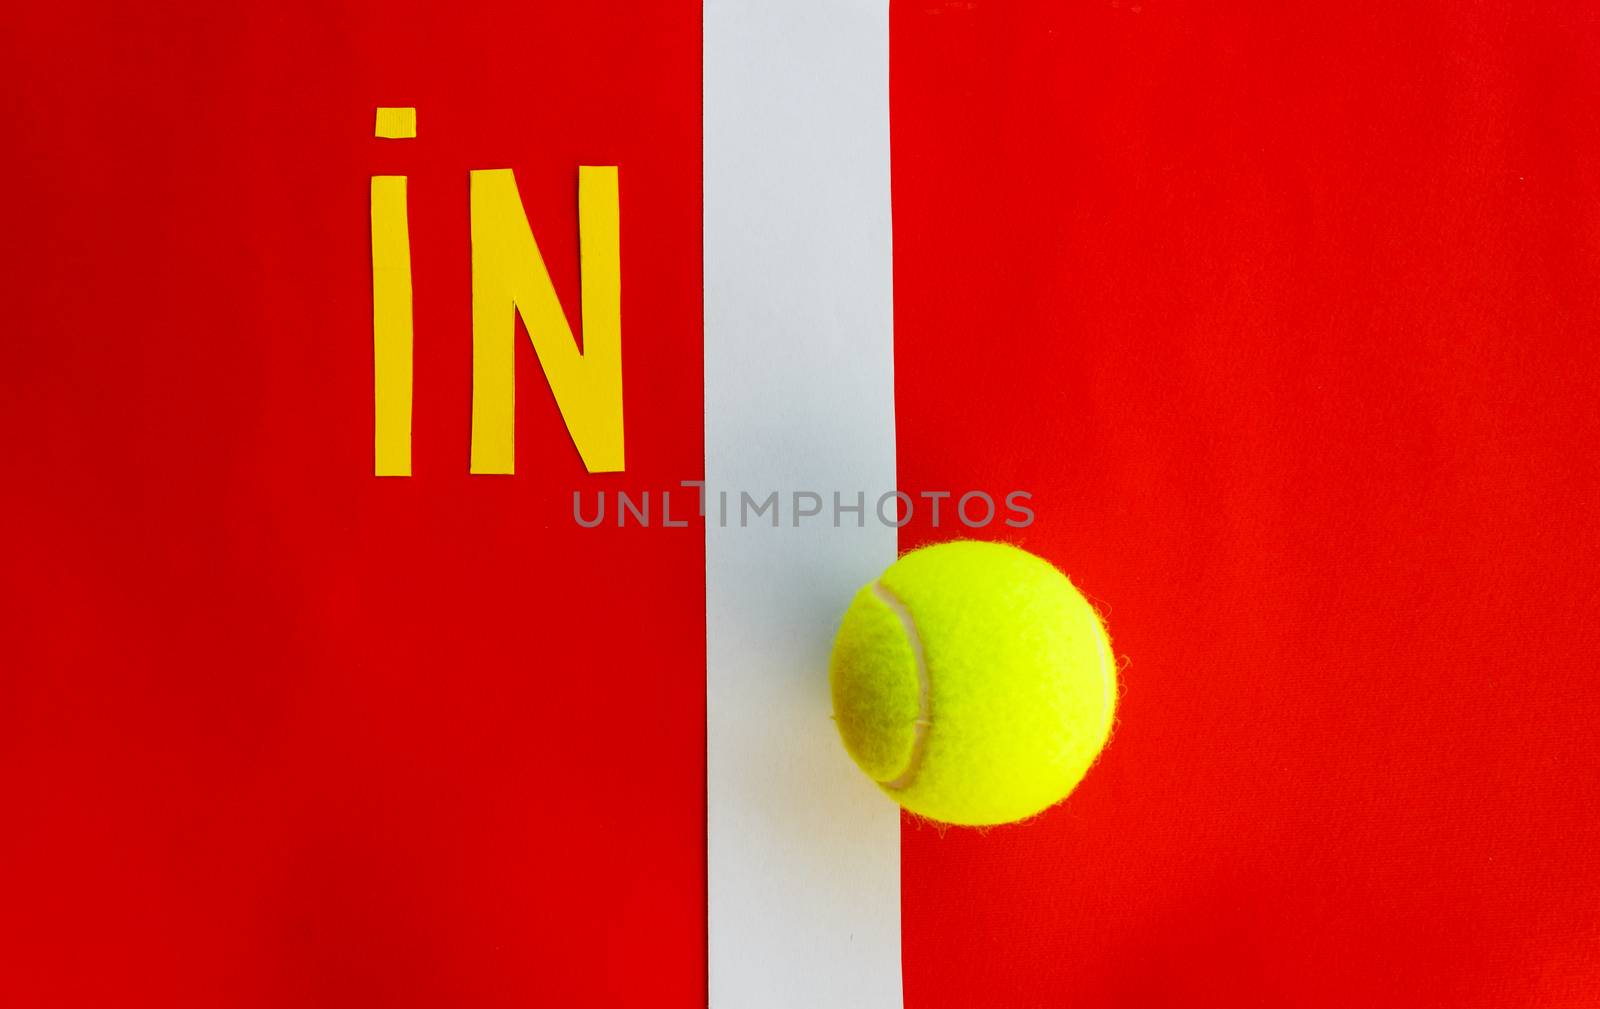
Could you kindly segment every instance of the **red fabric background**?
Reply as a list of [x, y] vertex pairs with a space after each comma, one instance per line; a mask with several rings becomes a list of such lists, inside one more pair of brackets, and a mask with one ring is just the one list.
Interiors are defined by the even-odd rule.
[[[1273, 4], [1042, 1], [896, 5], [892, 49], [899, 465], [903, 489], [1032, 490], [1039, 519], [1019, 540], [1063, 566], [1105, 609], [1126, 682], [1118, 730], [1106, 756], [1070, 801], [1023, 828], [941, 833], [907, 823], [903, 834], [906, 996], [909, 1006], [1568, 1006], [1600, 1004], [1600, 644], [1595, 627], [1600, 505], [1600, 45], [1591, 5], [1494, 3]], [[903, 534], [904, 547], [949, 534], [918, 522]]]
[[[8, 223], [3, 253], [6, 602], [0, 720], [0, 1004], [17, 1007], [697, 1005], [704, 997], [703, 539], [699, 530], [577, 529], [570, 519], [572, 489], [658, 489], [701, 474], [699, 4], [182, 3], [133, 6], [66, 1], [11, 6], [0, 37]], [[511, 167], [569, 315], [577, 317], [576, 168], [580, 163], [621, 165], [628, 469], [624, 476], [586, 478], [531, 351], [519, 340], [517, 477], [468, 477], [471, 314], [467, 170]], [[409, 174], [416, 309], [415, 478], [372, 477], [371, 326], [368, 177]], [[416, 105], [417, 140], [374, 140], [375, 105]]]

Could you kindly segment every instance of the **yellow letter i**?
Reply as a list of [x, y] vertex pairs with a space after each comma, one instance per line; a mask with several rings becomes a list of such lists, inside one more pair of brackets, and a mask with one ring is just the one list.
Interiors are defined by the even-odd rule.
[[[413, 361], [413, 318], [406, 176], [372, 176], [371, 181], [371, 238], [373, 281], [374, 395], [374, 473], [378, 476], [411, 476]], [[416, 136], [415, 108], [379, 107], [376, 114], [375, 137], [407, 140]]]

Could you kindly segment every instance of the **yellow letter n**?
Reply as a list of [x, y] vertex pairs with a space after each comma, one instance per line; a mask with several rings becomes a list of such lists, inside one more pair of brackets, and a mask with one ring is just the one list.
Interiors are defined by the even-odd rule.
[[473, 318], [473, 385], [470, 472], [477, 474], [514, 473], [515, 319], [519, 312], [568, 430], [588, 472], [616, 472], [624, 469], [620, 333], [620, 272], [617, 168], [588, 166], [579, 168], [579, 223], [583, 352], [579, 350], [531, 231], [511, 169], [475, 170], [470, 173]]

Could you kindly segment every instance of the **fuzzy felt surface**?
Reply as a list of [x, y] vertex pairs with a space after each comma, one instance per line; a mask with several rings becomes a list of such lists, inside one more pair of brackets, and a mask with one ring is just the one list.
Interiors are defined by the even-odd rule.
[[907, 553], [857, 596], [841, 625], [830, 669], [836, 720], [848, 752], [887, 793], [908, 810], [939, 822], [980, 826], [1016, 821], [1037, 813], [1066, 797], [1090, 768], [1110, 734], [1116, 701], [1115, 667], [1106, 633], [1093, 608], [1062, 573], [1045, 561], [1013, 546], [958, 540]]
[[920, 692], [917, 660], [901, 618], [871, 583], [860, 590], [843, 618], [829, 665], [836, 724], [851, 758], [876, 781], [891, 781], [903, 774], [911, 761], [915, 744]]

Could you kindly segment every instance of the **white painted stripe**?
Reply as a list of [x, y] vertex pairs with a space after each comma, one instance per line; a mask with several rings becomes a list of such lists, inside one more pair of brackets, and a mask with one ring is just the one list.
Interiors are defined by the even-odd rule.
[[[832, 634], [855, 589], [873, 580], [896, 556], [897, 531], [874, 520], [873, 502], [895, 486], [887, 0], [705, 0], [704, 9], [704, 234], [707, 529], [707, 689], [709, 980], [712, 1009], [885, 1009], [902, 1005], [898, 810], [849, 761], [831, 723], [826, 668]], [[739, 492], [780, 492], [782, 526], [739, 527]], [[832, 493], [867, 493], [866, 525], [832, 526]], [[793, 527], [790, 512], [794, 490], [823, 494], [825, 513]], [[718, 491], [731, 492], [728, 527], [721, 526]]]

